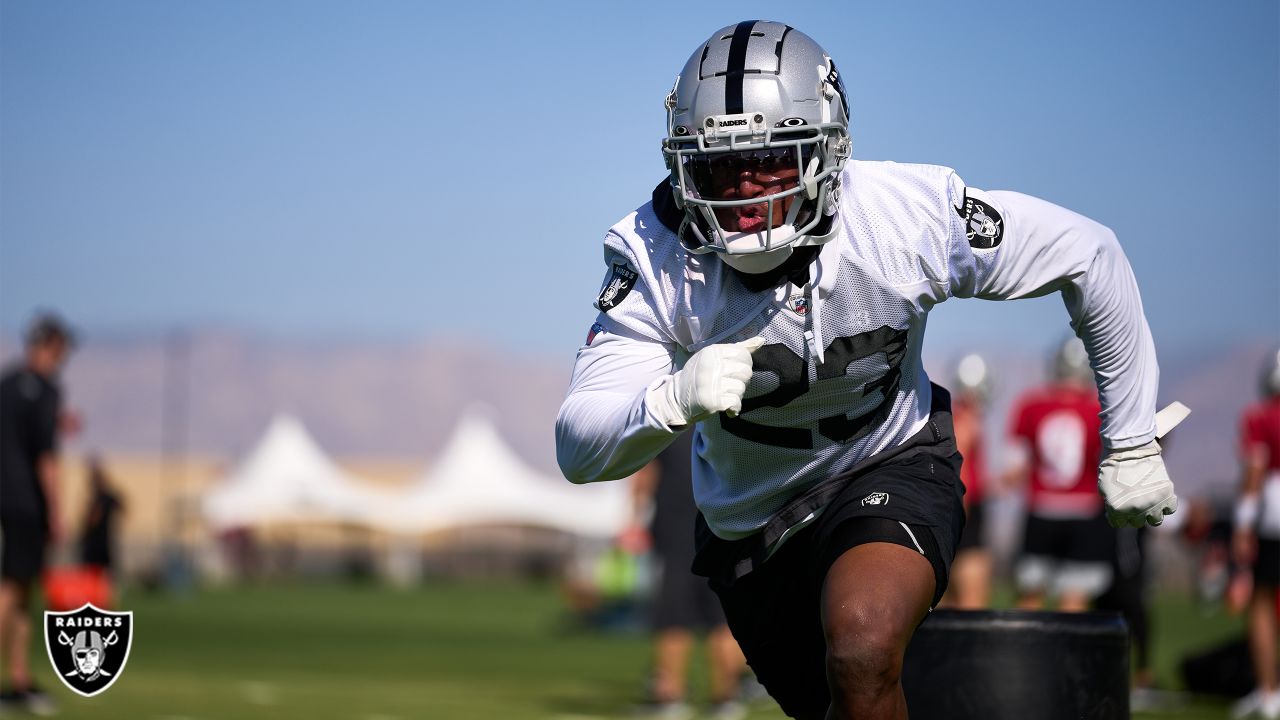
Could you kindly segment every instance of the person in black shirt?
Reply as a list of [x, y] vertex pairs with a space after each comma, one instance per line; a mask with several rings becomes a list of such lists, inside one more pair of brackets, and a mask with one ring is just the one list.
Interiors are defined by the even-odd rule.
[[642, 714], [667, 718], [691, 718], [693, 709], [687, 705], [686, 672], [696, 633], [705, 633], [711, 689], [711, 719], [728, 720], [745, 716], [747, 710], [738, 701], [738, 682], [745, 668], [745, 658], [731, 633], [718, 600], [705, 579], [692, 574], [694, 548], [689, 539], [697, 514], [692, 487], [693, 435], [685, 433], [659, 454], [651, 465], [635, 477], [636, 506], [648, 506], [653, 512], [648, 528], [653, 554], [660, 567], [652, 603], [650, 620], [654, 635], [652, 684]]
[[80, 544], [80, 558], [83, 565], [100, 569], [109, 575], [113, 569], [117, 518], [124, 508], [99, 458], [92, 457], [89, 462], [90, 497], [84, 522], [84, 529]]
[[50, 699], [33, 684], [28, 659], [31, 630], [29, 607], [32, 587], [43, 572], [47, 544], [60, 542], [63, 532], [59, 514], [57, 430], [61, 406], [61, 393], [55, 381], [73, 344], [72, 333], [56, 315], [41, 315], [32, 322], [26, 335], [24, 361], [0, 374], [0, 662], [0, 667], [7, 668], [8, 687], [0, 691], [0, 707], [20, 707], [39, 713], [53, 712]]

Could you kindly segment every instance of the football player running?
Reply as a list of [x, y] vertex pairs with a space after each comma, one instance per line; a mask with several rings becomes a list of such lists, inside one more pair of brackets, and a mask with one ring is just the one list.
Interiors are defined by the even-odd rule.
[[926, 317], [931, 307], [952, 297], [1011, 299], [1061, 292], [1075, 330], [1089, 350], [1101, 395], [1105, 459], [1100, 479], [1110, 518], [1117, 524], [1157, 524], [1178, 504], [1156, 443], [1157, 359], [1132, 272], [1111, 230], [1084, 217], [1025, 194], [978, 191], [946, 167], [851, 160], [848, 101], [835, 63], [812, 38], [779, 22], [748, 21], [722, 28], [695, 49], [666, 99], [667, 134], [661, 145], [668, 172], [649, 201], [608, 230], [604, 243], [606, 274], [588, 342], [580, 349], [556, 430], [558, 462], [567, 479], [582, 483], [624, 478], [647, 463], [680, 433], [695, 432], [692, 465], [697, 506], [695, 572], [708, 577], [752, 668], [786, 713], [796, 718], [906, 718], [900, 679], [904, 651], [914, 629], [942, 595], [965, 513], [947, 390], [930, 383], [920, 359]]
[[1261, 377], [1262, 399], [1247, 408], [1243, 413], [1240, 436], [1243, 483], [1234, 514], [1233, 554], [1238, 566], [1252, 570], [1247, 613], [1249, 642], [1257, 684], [1256, 689], [1236, 703], [1232, 712], [1233, 719], [1259, 715], [1266, 720], [1280, 720], [1280, 680], [1277, 676], [1277, 593], [1280, 586], [1280, 348], [1268, 353]]
[[1071, 337], [1053, 352], [1050, 383], [1026, 390], [1016, 401], [1011, 415], [1010, 440], [1019, 458], [1009, 472], [1008, 483], [1025, 489], [1027, 515], [1023, 530], [1022, 549], [1015, 566], [1019, 609], [1042, 609], [1051, 595], [1058, 611], [1081, 612], [1089, 609], [1091, 602], [1107, 590], [1113, 579], [1110, 559], [1116, 554], [1116, 531], [1109, 530], [1096, 482], [1100, 460], [1099, 405], [1086, 350], [1078, 338]]

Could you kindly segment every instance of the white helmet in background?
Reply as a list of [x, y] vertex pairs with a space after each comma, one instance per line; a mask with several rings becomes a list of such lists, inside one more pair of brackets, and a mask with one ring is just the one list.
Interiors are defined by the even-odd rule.
[[956, 367], [955, 376], [955, 386], [957, 390], [977, 397], [980, 402], [985, 402], [989, 397], [992, 387], [992, 382], [990, 368], [982, 356], [976, 353], [970, 353], [961, 358]]
[[1073, 336], [1063, 341], [1055, 351], [1052, 360], [1052, 376], [1055, 381], [1073, 381], [1085, 384], [1093, 384], [1094, 376], [1089, 361], [1088, 353], [1082, 340], [1077, 337]]
[[1266, 397], [1270, 397], [1280, 395], [1280, 347], [1269, 352], [1264, 363], [1260, 379], [1262, 394]]
[[[784, 262], [794, 246], [820, 244], [832, 237], [841, 171], [851, 152], [847, 98], [834, 62], [814, 40], [783, 23], [748, 20], [717, 31], [692, 54], [666, 99], [667, 131], [662, 148], [676, 205], [686, 213], [680, 229], [681, 239], [692, 252], [716, 252], [731, 266], [746, 272], [764, 272]], [[724, 189], [733, 175], [776, 168], [787, 180], [754, 197]]]

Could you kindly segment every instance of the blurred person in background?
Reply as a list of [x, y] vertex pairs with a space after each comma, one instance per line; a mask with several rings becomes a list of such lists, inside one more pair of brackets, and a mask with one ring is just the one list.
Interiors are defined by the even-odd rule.
[[1071, 612], [1087, 610], [1092, 600], [1103, 593], [1111, 581], [1115, 534], [1104, 514], [1103, 500], [1098, 491], [1098, 469], [1101, 458], [1100, 405], [1084, 344], [1073, 336], [1060, 344], [1052, 355], [1050, 384], [1026, 391], [1014, 405], [1010, 434], [1017, 456], [1008, 478], [1009, 484], [1027, 488], [1027, 511], [1021, 552], [1014, 566], [1020, 609], [1043, 609], [1049, 597], [1056, 598], [1056, 609]]
[[[1152, 533], [1160, 533], [1186, 541], [1192, 534], [1204, 532], [1203, 527], [1188, 531], [1193, 515], [1204, 514], [1203, 502], [1192, 500], [1185, 509], [1158, 528], [1141, 528], [1123, 527], [1115, 530], [1115, 540], [1110, 560], [1111, 580], [1106, 590], [1093, 601], [1093, 609], [1120, 612], [1129, 629], [1132, 673], [1131, 709], [1137, 711], [1156, 711], [1168, 709], [1177, 702], [1176, 696], [1156, 690], [1152, 648], [1153, 634], [1151, 586], [1152, 582], [1149, 543]], [[1169, 447], [1170, 440], [1167, 435], [1162, 442], [1165, 449]], [[1204, 517], [1195, 517], [1194, 521], [1203, 524]]]
[[0, 692], [0, 708], [20, 708], [39, 714], [50, 714], [55, 710], [51, 698], [34, 683], [29, 662], [31, 639], [32, 590], [44, 571], [47, 546], [57, 544], [64, 538], [60, 514], [58, 434], [62, 402], [57, 377], [74, 344], [73, 335], [67, 325], [54, 314], [41, 314], [31, 322], [24, 338], [24, 360], [0, 375], [0, 661], [5, 671]]
[[1244, 410], [1241, 426], [1242, 489], [1236, 505], [1232, 551], [1238, 566], [1250, 569], [1252, 592], [1247, 594], [1247, 619], [1249, 643], [1256, 679], [1256, 689], [1237, 703], [1231, 712], [1234, 719], [1255, 716], [1271, 720], [1280, 719], [1280, 683], [1277, 678], [1278, 589], [1280, 585], [1280, 348], [1270, 353], [1264, 365], [1261, 384], [1263, 399]]
[[1150, 530], [1146, 528], [1120, 528], [1116, 531], [1116, 539], [1111, 560], [1111, 581], [1107, 588], [1092, 604], [1095, 610], [1113, 610], [1122, 614], [1129, 628], [1134, 690], [1131, 694], [1130, 705], [1133, 710], [1152, 710], [1157, 708], [1161, 701], [1153, 692], [1154, 672], [1151, 660], [1151, 618], [1147, 558], [1147, 543]]
[[80, 560], [83, 565], [102, 571], [107, 576], [112, 575], [115, 569], [117, 547], [118, 519], [124, 510], [124, 506], [99, 456], [90, 457], [88, 465], [89, 494], [80, 541]]
[[[705, 580], [692, 573], [694, 549], [689, 537], [697, 515], [692, 489], [692, 436], [686, 433], [670, 445], [632, 479], [637, 520], [627, 544], [638, 549], [648, 546], [658, 566], [650, 610], [650, 624], [654, 633], [653, 664], [649, 696], [641, 709], [644, 715], [672, 719], [692, 717], [694, 713], [688, 702], [687, 681], [690, 657], [697, 633], [705, 634], [712, 706], [709, 717], [719, 720], [737, 720], [747, 713], [738, 700], [738, 683], [745, 668], [745, 659], [730, 631], [720, 604]], [[639, 519], [649, 515], [647, 531]]]
[[665, 176], [645, 202], [612, 227], [603, 240], [606, 274], [596, 301], [597, 317], [576, 359], [571, 384], [556, 421], [557, 457], [564, 476], [577, 483], [624, 479], [684, 433], [694, 434], [695, 572], [709, 578], [751, 668], [786, 713], [799, 718], [906, 719], [901, 673], [906, 647], [915, 629], [944, 593], [965, 516], [949, 393], [929, 380], [921, 359], [927, 313], [948, 298], [1016, 299], [1059, 292], [1102, 378], [1108, 454], [1094, 481], [1107, 490], [1107, 517], [1118, 525], [1159, 524], [1178, 504], [1156, 440], [1157, 362], [1133, 273], [1112, 231], [1089, 219], [1030, 196], [968, 187], [951, 168], [850, 159], [849, 101], [835, 63], [811, 37], [779, 22], [747, 21], [721, 28], [693, 51], [666, 99]]
[[984, 541], [985, 476], [986, 472], [983, 428], [985, 408], [991, 389], [990, 367], [979, 354], [968, 354], [959, 361], [955, 375], [952, 409], [957, 448], [963, 458], [960, 477], [965, 487], [964, 503], [966, 520], [957, 548], [949, 587], [940, 604], [961, 609], [982, 609], [989, 605], [992, 576], [992, 557]]

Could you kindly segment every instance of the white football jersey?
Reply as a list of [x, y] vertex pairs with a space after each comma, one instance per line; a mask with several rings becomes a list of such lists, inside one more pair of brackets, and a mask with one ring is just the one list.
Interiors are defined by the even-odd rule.
[[698, 424], [694, 456], [694, 496], [712, 531], [727, 539], [742, 538], [760, 529], [787, 501], [811, 486], [909, 438], [928, 422], [932, 392], [920, 356], [928, 310], [950, 297], [1018, 298], [1062, 291], [1074, 325], [1093, 357], [1102, 397], [1104, 438], [1110, 447], [1134, 447], [1153, 438], [1158, 369], [1133, 275], [1111, 231], [1087, 218], [1023, 194], [968, 189], [949, 167], [850, 160], [844, 170], [837, 231], [811, 262], [808, 282], [799, 286], [783, 280], [773, 289], [754, 293], [715, 254], [690, 254], [649, 202], [614, 226], [605, 237], [606, 278], [596, 304], [601, 313], [576, 361], [573, 380], [557, 423], [557, 452], [562, 471], [575, 483], [622, 478], [644, 465], [684, 428], [668, 428], [644, 407], [646, 391], [706, 345], [763, 337], [766, 344], [753, 353], [753, 371], [739, 416], [720, 414]]

